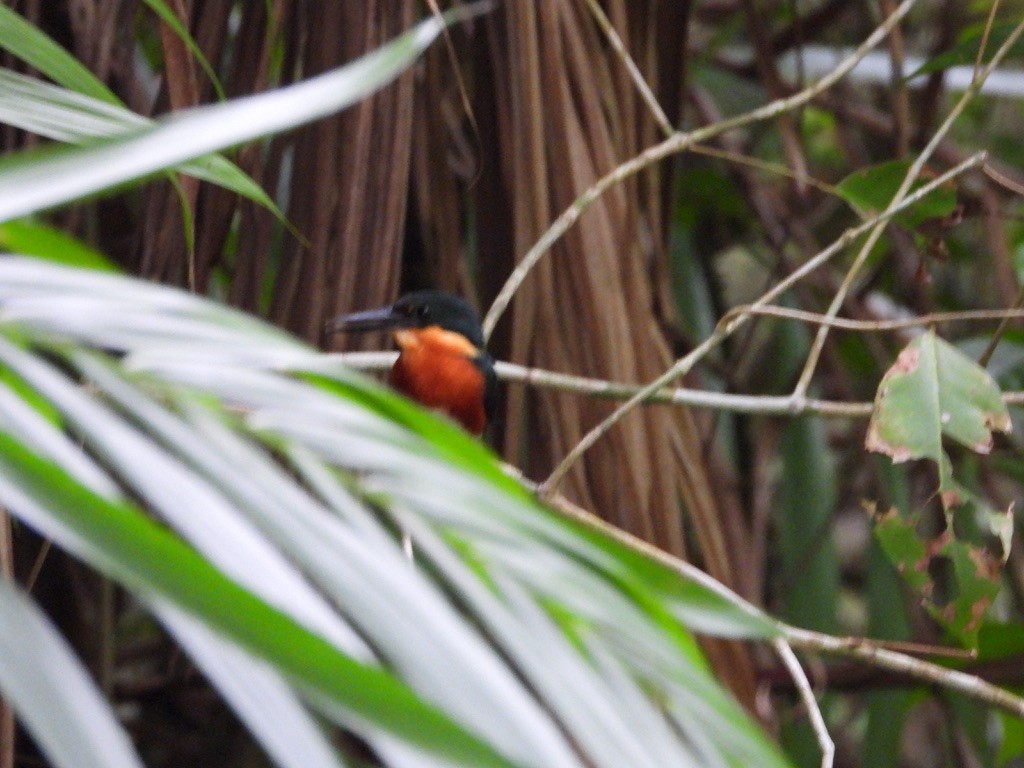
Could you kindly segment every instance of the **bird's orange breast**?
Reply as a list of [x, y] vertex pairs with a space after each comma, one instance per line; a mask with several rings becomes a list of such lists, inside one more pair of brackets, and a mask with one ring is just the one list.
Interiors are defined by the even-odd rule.
[[402, 351], [390, 374], [391, 385], [411, 398], [430, 408], [441, 411], [457, 421], [468, 431], [477, 436], [482, 433], [486, 423], [484, 400], [486, 382], [483, 373], [472, 360], [479, 352], [471, 342], [460, 334], [434, 326], [422, 329], [409, 329], [397, 331], [394, 338]]

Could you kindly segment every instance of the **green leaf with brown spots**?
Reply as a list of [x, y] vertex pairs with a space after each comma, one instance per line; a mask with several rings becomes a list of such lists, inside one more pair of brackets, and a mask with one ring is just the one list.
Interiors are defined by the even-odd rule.
[[945, 437], [981, 454], [991, 451], [994, 430], [1009, 432], [1012, 426], [999, 389], [987, 371], [930, 331], [913, 340], [901, 353], [880, 384], [866, 440], [866, 449], [889, 455], [895, 464], [917, 458], [935, 461], [942, 517], [937, 520], [932, 533], [923, 533], [921, 509], [903, 515], [894, 509], [880, 513], [870, 508], [876, 534], [888, 557], [935, 618], [959, 641], [975, 646], [981, 622], [999, 587], [1000, 571], [1008, 553], [1012, 527], [1011, 510], [998, 510], [955, 479], [951, 462], [942, 445]]
[[[988, 546], [978, 546], [958, 534], [956, 522], [931, 537], [920, 534], [921, 511], [903, 515], [895, 508], [880, 512], [872, 505], [867, 506], [874, 524], [875, 534], [883, 550], [906, 582], [921, 598], [922, 603], [932, 616], [953, 636], [966, 646], [975, 647], [984, 615], [999, 589], [999, 575], [1003, 559]], [[999, 517], [1008, 522], [1011, 514], [994, 510], [979, 499], [973, 498], [950, 517], [977, 516], [994, 520]]]
[[944, 476], [942, 440], [944, 435], [979, 453], [988, 453], [992, 445], [992, 430], [1010, 432], [1011, 422], [998, 385], [983, 368], [929, 330], [912, 341], [899, 355], [896, 361], [883, 378], [877, 392], [874, 411], [867, 434], [866, 446], [868, 450], [887, 454], [897, 463], [916, 458], [928, 458], [940, 464], [940, 475]]

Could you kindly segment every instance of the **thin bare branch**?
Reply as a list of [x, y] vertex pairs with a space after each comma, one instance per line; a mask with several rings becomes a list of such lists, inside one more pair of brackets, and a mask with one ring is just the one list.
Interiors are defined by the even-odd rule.
[[[910, 167], [890, 203], [889, 209], [898, 204], [910, 190], [928, 161], [961, 113], [973, 100], [979, 92], [984, 81], [1009, 52], [1024, 30], [1024, 20], [1016, 27], [988, 64], [966, 90]], [[884, 223], [879, 221], [869, 233], [847, 272], [826, 313], [830, 317], [835, 317], [873, 248], [884, 232]], [[805, 396], [824, 346], [829, 330], [828, 326], [822, 325], [816, 335], [804, 367], [793, 393], [794, 400], [798, 401]]]
[[[589, 432], [583, 438], [566, 456], [540, 488], [543, 494], [549, 494], [555, 490], [573, 464], [620, 419], [655, 392], [687, 373], [704, 357], [751, 318], [750, 314], [737, 317], [726, 324], [720, 324], [707, 339], [673, 365], [670, 369], [641, 389]], [[889, 220], [901, 210], [913, 204], [940, 185], [985, 161], [986, 153], [980, 152], [933, 180], [885, 211], [848, 230], [828, 247], [810, 259], [764, 294], [752, 307], [763, 307], [773, 301], [798, 281], [842, 251], [864, 232]], [[803, 398], [792, 400], [792, 412], [803, 407]]]
[[[771, 45], [770, 35], [765, 29], [763, 12], [754, 0], [741, 0], [740, 4], [744, 12], [748, 34], [754, 54], [755, 62], [761, 83], [770, 96], [777, 98], [789, 90], [779, 74], [776, 57]], [[793, 171], [796, 190], [802, 197], [806, 190], [807, 163], [799, 136], [798, 121], [792, 112], [787, 111], [776, 116], [776, 127], [781, 140], [782, 149]], [[803, 56], [799, 57], [801, 72], [801, 77]], [[894, 33], [899, 27], [893, 27]]]
[[787, 669], [802, 700], [807, 710], [809, 719], [822, 752], [821, 768], [829, 768], [833, 765], [835, 750], [835, 744], [828, 732], [824, 719], [804, 670], [788, 642], [781, 637], [772, 642], [776, 652], [782, 662]]
[[[904, 41], [901, 29], [898, 25], [889, 37], [888, 42], [892, 68], [891, 79], [893, 115], [896, 128], [896, 158], [902, 158], [909, 152], [911, 133], [911, 115], [908, 89], [905, 80], [905, 58]], [[881, 5], [883, 12], [889, 12], [895, 0], [883, 0]]]
[[983, 66], [984, 56], [992, 29], [1002, 0], [996, 0], [991, 4], [989, 15], [986, 22], [979, 45], [974, 65], [974, 72], [973, 79], [978, 80]]
[[[884, 643], [857, 637], [838, 637], [802, 629], [776, 622], [781, 637], [790, 647], [806, 651], [857, 659], [870, 665], [903, 673], [921, 681], [959, 692], [970, 698], [998, 708], [1019, 717], [1024, 717], [1024, 699], [985, 681], [977, 676], [951, 669], [884, 647]], [[556, 511], [581, 524], [599, 531], [689, 580], [718, 594], [741, 612], [760, 618], [765, 616], [760, 610], [699, 569], [608, 523], [556, 493], [546, 499]], [[516, 468], [505, 467], [529, 489], [538, 492], [539, 488], [523, 478]]]
[[[715, 147], [699, 145], [690, 146], [689, 151], [698, 155], [702, 155], [749, 167], [769, 173], [796, 180], [796, 173], [786, 165], [763, 160], [747, 155]], [[833, 185], [816, 178], [807, 174], [803, 180], [804, 183], [828, 195], [837, 195], [837, 188]]]
[[675, 130], [661, 106], [643, 76], [632, 57], [626, 49], [620, 37], [597, 0], [586, 0], [590, 10], [609, 43], [621, 59], [638, 91], [651, 112], [663, 133], [667, 136], [673, 136]]
[[867, 53], [876, 46], [911, 9], [918, 0], [904, 0], [892, 15], [877, 28], [845, 59], [831, 72], [809, 87], [785, 98], [777, 100], [751, 111], [690, 132], [675, 133], [667, 139], [619, 166], [582, 193], [555, 221], [527, 253], [505, 283], [487, 313], [483, 325], [485, 339], [489, 338], [494, 328], [521, 284], [536, 264], [559, 238], [574, 225], [584, 211], [608, 189], [652, 164], [728, 131], [760, 121], [771, 119], [780, 114], [804, 106], [848, 74]]
[[1012, 193], [1017, 195], [1024, 196], [1024, 186], [1023, 186], [999, 171], [988, 163], [983, 166], [984, 173], [992, 180]]
[[[644, 386], [631, 385], [531, 368], [501, 361], [496, 363], [497, 376], [505, 381], [612, 399], [629, 400], [625, 405], [609, 417], [609, 428], [619, 413], [632, 403], [641, 401], [674, 404], [743, 413], [770, 415], [790, 415], [813, 414], [832, 417], [863, 418], [870, 416], [874, 404], [867, 402], [843, 402], [806, 398], [798, 402], [791, 396], [754, 396], [667, 387], [671, 380], [685, 374], [716, 345], [733, 333], [755, 315], [770, 314], [821, 323], [827, 319], [823, 315], [767, 306], [770, 302], [837, 253], [880, 220], [888, 220], [950, 180], [985, 162], [986, 153], [978, 153], [928, 183], [903, 200], [899, 207], [870, 219], [844, 233], [838, 240], [779, 283], [754, 304], [737, 308], [723, 317], [713, 335], [656, 381]], [[832, 318], [829, 323], [854, 330], [891, 330], [953, 320], [992, 320], [1014, 314], [1015, 310], [981, 310], [971, 312], [935, 313], [924, 317], [893, 321], [866, 322]], [[397, 352], [356, 352], [322, 356], [327, 368], [339, 363], [360, 370], [383, 370], [394, 364]], [[1024, 393], [1006, 393], [1003, 400], [1009, 405], [1024, 404]]]
[[1024, 318], [1024, 309], [1019, 308], [986, 310], [971, 310], [930, 313], [922, 316], [889, 320], [866, 321], [835, 317], [830, 317], [824, 314], [783, 307], [756, 307], [752, 305], [743, 305], [731, 309], [719, 323], [725, 323], [739, 315], [745, 314], [767, 316], [796, 320], [846, 330], [869, 332], [884, 332], [951, 322], [991, 321]]
[[[813, 414], [827, 417], [864, 418], [870, 416], [874, 405], [869, 402], [843, 402], [818, 399], [805, 399], [797, 411], [790, 396], [762, 396], [734, 394], [685, 388], [666, 388], [652, 392], [644, 402], [680, 405], [739, 413], [786, 416]], [[572, 375], [536, 368], [532, 368], [498, 360], [494, 365], [498, 378], [502, 381], [608, 399], [627, 400], [642, 390], [642, 386]], [[398, 354], [394, 352], [352, 352], [324, 356], [325, 368], [332, 368], [339, 362], [350, 368], [367, 371], [377, 371], [391, 368]]]
[[1018, 290], [1014, 303], [1015, 310], [1008, 310], [1014, 314], [1009, 314], [1004, 317], [983, 351], [978, 359], [978, 364], [985, 368], [1009, 327], [1012, 318], [1018, 316], [1017, 312], [1024, 308], [1024, 286], [1020, 286]]
[[[799, 403], [794, 402], [791, 395], [779, 396], [742, 395], [684, 388], [659, 388], [644, 398], [645, 403], [672, 404], [738, 413], [780, 416], [816, 415], [835, 418], [866, 418], [871, 415], [874, 405], [870, 402], [846, 402], [823, 399], [806, 398]], [[508, 362], [498, 361], [494, 364], [498, 378], [503, 381], [609, 399], [627, 400], [641, 392], [645, 387], [530, 368]], [[390, 368], [398, 354], [394, 352], [354, 352], [324, 355], [324, 370], [333, 369], [339, 363], [356, 370], [378, 371]], [[1009, 406], [1024, 406], [1024, 391], [1003, 393], [1003, 402]]]
[[1024, 717], [1024, 699], [987, 682], [979, 677], [952, 669], [881, 647], [869, 640], [861, 638], [842, 638], [787, 626], [784, 634], [791, 646], [799, 649], [858, 659], [875, 666], [909, 675], [916, 679], [957, 691], [971, 698], [985, 703], [1020, 717]]

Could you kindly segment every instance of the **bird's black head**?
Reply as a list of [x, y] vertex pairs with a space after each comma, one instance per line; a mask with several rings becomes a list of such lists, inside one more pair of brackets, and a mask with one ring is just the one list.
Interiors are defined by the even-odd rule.
[[435, 290], [424, 290], [405, 294], [391, 306], [342, 316], [330, 321], [332, 330], [353, 332], [407, 328], [424, 328], [435, 326], [461, 334], [479, 349], [483, 349], [484, 343], [481, 322], [478, 314], [468, 302], [449, 293]]

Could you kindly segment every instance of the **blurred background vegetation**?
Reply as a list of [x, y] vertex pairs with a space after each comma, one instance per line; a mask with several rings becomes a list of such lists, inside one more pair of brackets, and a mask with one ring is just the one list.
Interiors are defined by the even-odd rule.
[[[131, 274], [211, 296], [259, 315], [326, 349], [381, 348], [388, 342], [323, 337], [324, 321], [339, 313], [387, 304], [403, 291], [430, 286], [461, 293], [485, 311], [519, 259], [586, 187], [665, 136], [584, 0], [505, 1], [491, 13], [457, 28], [393, 85], [342, 114], [240, 149], [232, 157], [277, 203], [289, 226], [269, 209], [224, 188], [181, 176], [55, 211], [44, 222], [98, 250]], [[707, 336], [729, 308], [752, 301], [859, 220], [832, 187], [858, 169], [917, 156], [958, 96], [943, 68], [908, 80], [918, 65], [969, 41], [952, 64], [970, 69], [991, 2], [923, 0], [880, 48], [885, 66], [841, 82], [800, 109], [720, 136], [699, 151], [673, 156], [615, 185], [585, 212], [526, 279], [489, 344], [497, 360], [631, 385], [650, 381]], [[899, 466], [864, 452], [866, 418], [769, 414], [651, 404], [621, 421], [575, 466], [560, 490], [587, 510], [699, 566], [749, 600], [797, 626], [828, 632], [942, 644], [946, 638], [874, 543], [863, 499], [906, 508], [927, 504], [935, 488], [932, 469]], [[408, 28], [430, 10], [414, 0], [365, 0], [360, 2], [169, 0], [209, 67], [149, 2], [126, 0], [12, 0], [7, 4], [71, 52], [137, 114], [152, 116], [287, 85], [352, 60]], [[896, 5], [892, 0], [603, 0], [601, 5], [674, 128], [693, 129], [789, 95], [817, 77], [813, 58], [859, 44]], [[1024, 265], [1022, 94], [981, 92], [939, 145], [928, 173], [944, 171], [980, 149], [990, 152], [988, 172], [975, 170], [955, 181], [957, 213], [916, 226], [891, 225], [844, 305], [843, 315], [870, 322], [938, 311], [1019, 306]], [[230, 713], [160, 631], [111, 632], [130, 608], [102, 578], [54, 552], [21, 527], [13, 535], [13, 566], [117, 701], [148, 765], [255, 765], [261, 759]], [[843, 766], [1000, 765], [1024, 752], [1022, 723], [888, 673], [844, 662], [813, 671]], [[490, 440], [507, 461], [538, 481], [616, 404], [611, 400], [508, 383]], [[792, 321], [763, 318], [718, 347], [685, 382], [688, 387], [749, 395], [786, 395], [797, 381], [814, 331]], [[710, 641], [705, 648], [722, 682], [786, 745], [796, 764], [817, 764], [803, 711], [778, 660], [757, 646]], [[867, 333], [831, 332], [808, 394], [834, 401], [868, 402], [910, 332]], [[973, 670], [1002, 686], [1024, 686], [1024, 552], [1016, 535]], [[984, 459], [957, 455], [975, 491], [1004, 509], [1021, 493], [1019, 429]], [[823, 312], [841, 282], [849, 257], [814, 272], [783, 297], [787, 306]], [[988, 367], [1006, 390], [1024, 389], [1024, 332], [1005, 331]], [[976, 358], [994, 334], [995, 324], [943, 324], [942, 335]], [[0, 145], [9, 153], [39, 144], [38, 136], [4, 125]], [[1021, 18], [1024, 2], [998, 3], [995, 29]], [[1024, 54], [1016, 50], [1000, 67], [1023, 81]], [[18, 250], [17, 228], [6, 224], [0, 240]], [[18, 748], [17, 766], [39, 764], [27, 746]], [[17, 58], [4, 55], [5, 67], [30, 72]]]

